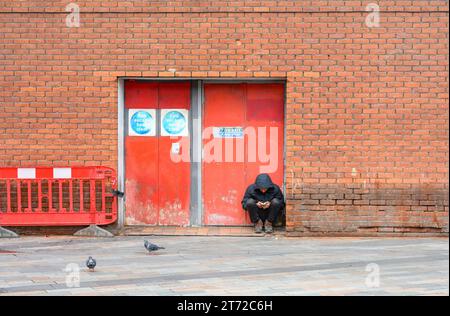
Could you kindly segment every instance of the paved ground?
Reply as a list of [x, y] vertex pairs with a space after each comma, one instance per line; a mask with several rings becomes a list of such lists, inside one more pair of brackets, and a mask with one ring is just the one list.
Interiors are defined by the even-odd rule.
[[[415, 239], [371, 238], [307, 238], [299, 239], [279, 237], [252, 238], [248, 237], [209, 237], [157, 236], [150, 240], [167, 248], [157, 254], [149, 256], [143, 246], [143, 237], [117, 237], [110, 239], [63, 237], [22, 237], [18, 239], [0, 239], [0, 295], [244, 295], [449, 295], [449, 248], [448, 239], [440, 238]], [[84, 262], [90, 254], [97, 259], [98, 264], [95, 272], [88, 272]], [[67, 287], [77, 285], [77, 268], [79, 264], [79, 287]]]

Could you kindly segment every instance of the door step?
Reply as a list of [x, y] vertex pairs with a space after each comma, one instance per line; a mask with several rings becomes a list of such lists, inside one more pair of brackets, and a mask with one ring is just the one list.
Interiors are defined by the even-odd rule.
[[[120, 233], [120, 235], [131, 236], [144, 236], [149, 235], [172, 236], [219, 236], [242, 237], [258, 237], [271, 236], [268, 234], [254, 234], [254, 227], [228, 227], [230, 226], [222, 227], [217, 226], [199, 227], [186, 227], [164, 226], [126, 226]], [[284, 228], [276, 227], [273, 235], [283, 235], [284, 237], [285, 232]]]

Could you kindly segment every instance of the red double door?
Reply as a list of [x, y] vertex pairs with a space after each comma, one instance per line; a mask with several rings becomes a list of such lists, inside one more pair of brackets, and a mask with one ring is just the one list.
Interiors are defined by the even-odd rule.
[[[241, 83], [237, 84], [205, 83], [203, 87], [203, 95], [202, 120], [192, 120], [191, 101], [191, 82], [161, 82], [127, 81], [125, 85], [125, 110], [127, 122], [125, 140], [125, 212], [127, 225], [163, 225], [186, 226], [190, 225], [191, 212], [198, 212], [191, 209], [191, 189], [202, 192], [201, 200], [194, 204], [201, 206], [201, 225], [246, 225], [250, 223], [247, 213], [243, 211], [240, 202], [247, 186], [253, 182], [259, 173], [269, 173], [274, 182], [281, 186], [283, 182], [284, 114], [284, 85], [278, 84]], [[192, 139], [191, 126], [199, 123], [203, 127], [201, 173], [201, 183], [192, 182], [191, 178], [193, 162], [189, 159], [191, 155]], [[179, 133], [184, 126], [184, 132]]]

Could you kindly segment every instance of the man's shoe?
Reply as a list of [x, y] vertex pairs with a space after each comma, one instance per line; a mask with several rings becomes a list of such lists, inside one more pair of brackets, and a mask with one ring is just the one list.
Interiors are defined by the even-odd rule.
[[262, 233], [263, 231], [263, 223], [260, 219], [255, 225], [255, 233]]
[[271, 234], [269, 233], [273, 233], [273, 227], [271, 222], [267, 221], [265, 223], [265, 232]]

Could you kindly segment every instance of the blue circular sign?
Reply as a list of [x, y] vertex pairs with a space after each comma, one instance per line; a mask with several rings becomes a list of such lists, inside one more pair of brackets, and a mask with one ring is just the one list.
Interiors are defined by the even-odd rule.
[[130, 122], [132, 130], [136, 133], [140, 135], [144, 135], [149, 133], [151, 131], [153, 124], [153, 118], [148, 112], [144, 111], [138, 111], [132, 115]]
[[180, 112], [178, 111], [171, 111], [167, 113], [166, 114], [163, 119], [163, 126], [167, 133], [174, 135], [180, 134], [186, 127], [186, 119], [184, 115]]

